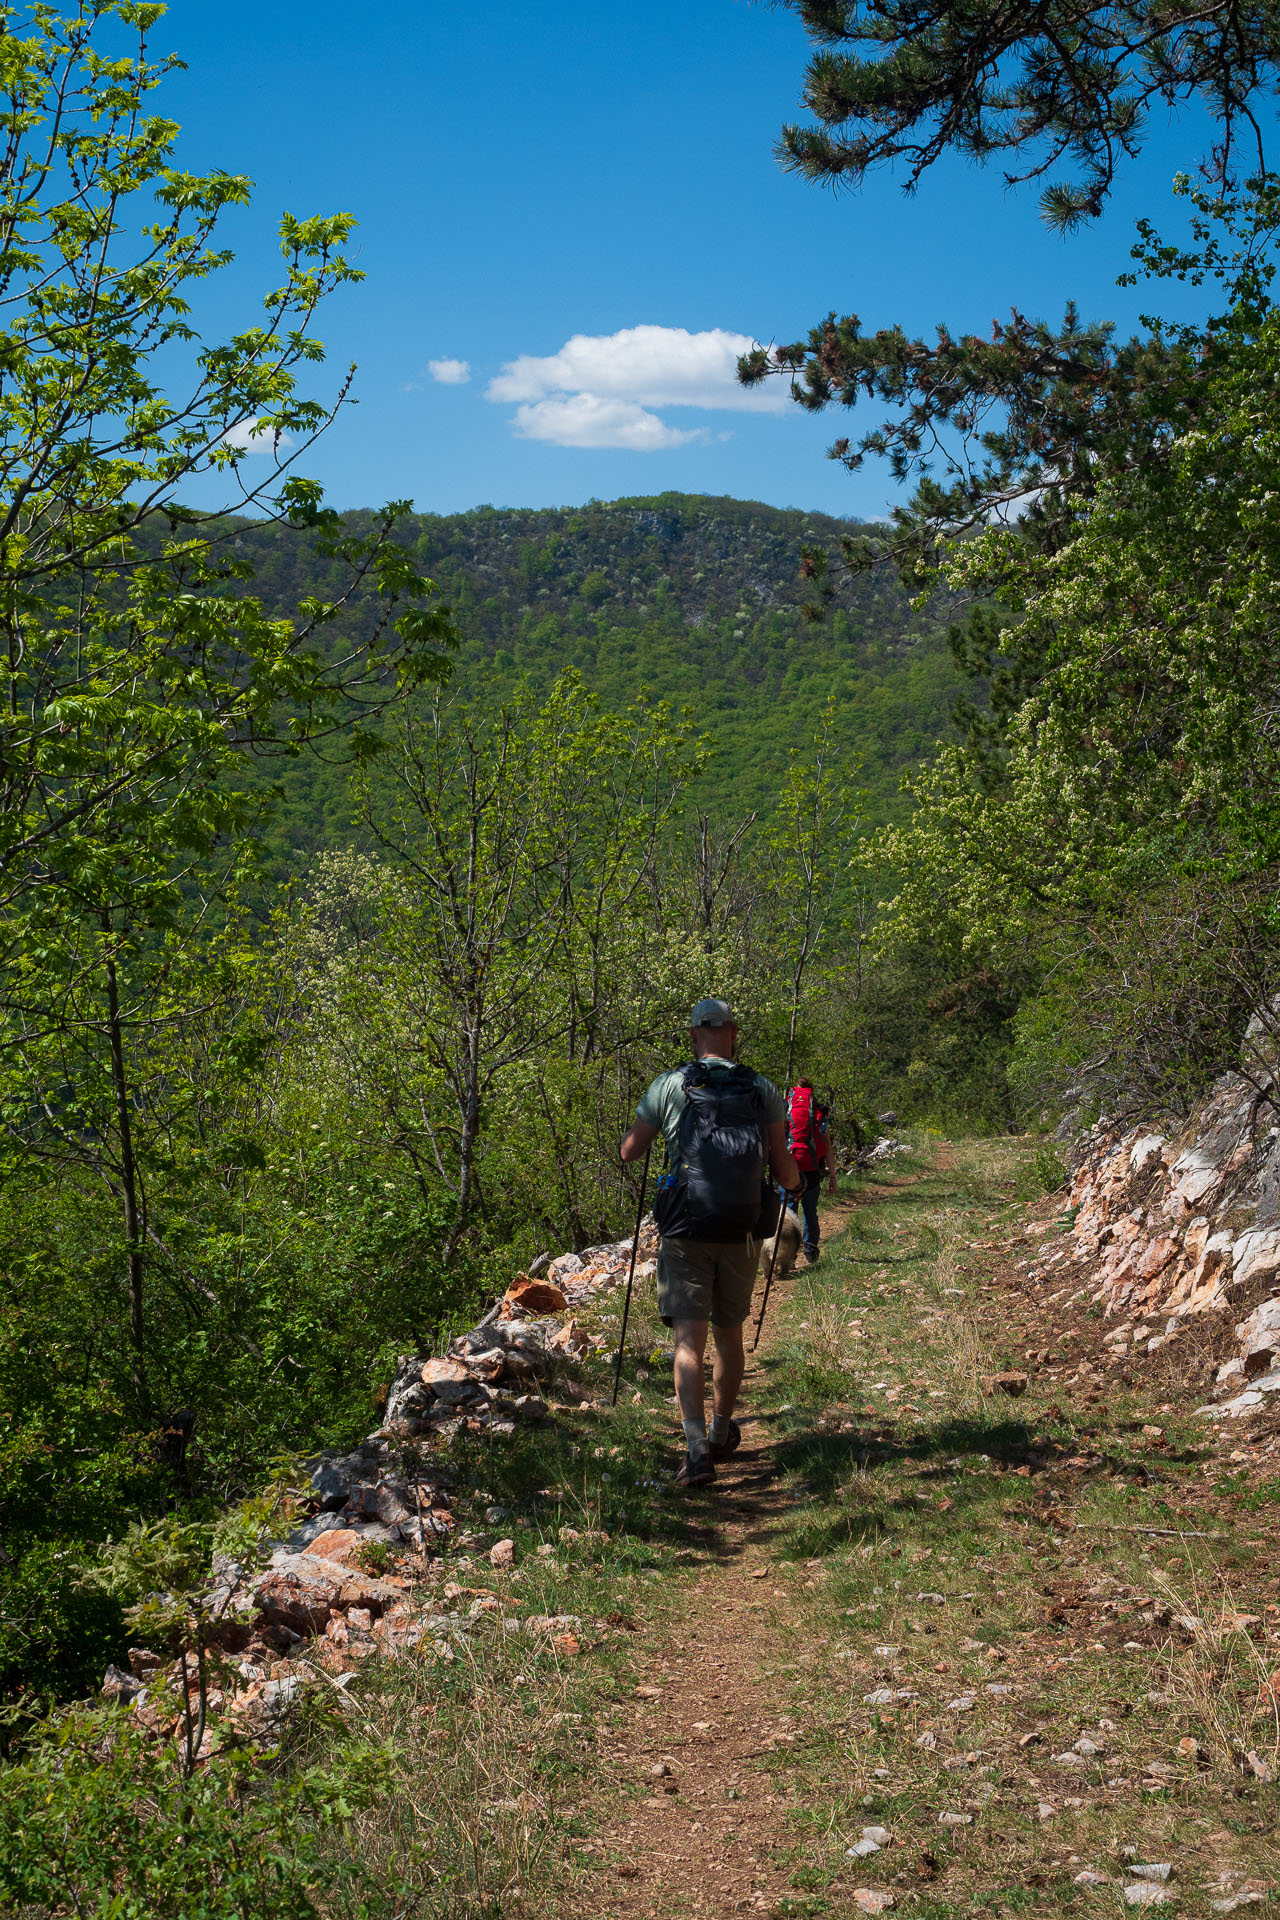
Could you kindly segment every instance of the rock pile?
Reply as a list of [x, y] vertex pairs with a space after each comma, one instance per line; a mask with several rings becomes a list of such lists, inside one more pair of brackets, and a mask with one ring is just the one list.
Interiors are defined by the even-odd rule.
[[[627, 1239], [586, 1250], [583, 1254], [566, 1253], [554, 1260], [547, 1269], [547, 1280], [562, 1289], [567, 1305], [580, 1307], [594, 1297], [625, 1284], [630, 1264], [632, 1241]], [[642, 1225], [637, 1253], [636, 1282], [641, 1282], [655, 1276], [659, 1235], [650, 1215]]]
[[856, 1166], [863, 1168], [879, 1164], [898, 1155], [912, 1151], [910, 1144], [891, 1135], [886, 1135], [879, 1138], [857, 1152], [855, 1159]]
[[[545, 1420], [549, 1408], [540, 1390], [561, 1357], [579, 1357], [608, 1343], [602, 1336], [585, 1332], [568, 1314], [573, 1307], [581, 1307], [625, 1284], [630, 1267], [632, 1242], [628, 1239], [556, 1257], [541, 1278], [521, 1273], [511, 1282], [502, 1298], [480, 1324], [452, 1341], [445, 1356], [409, 1355], [400, 1358], [388, 1396], [381, 1433], [382, 1438], [415, 1438], [436, 1432], [446, 1438], [456, 1431], [511, 1433], [520, 1420]], [[657, 1230], [651, 1217], [642, 1224], [635, 1275], [638, 1284], [656, 1274]]]
[[[382, 1574], [370, 1572], [364, 1558], [372, 1542], [400, 1534], [402, 1550], [420, 1525], [423, 1539], [439, 1547], [453, 1521], [443, 1488], [420, 1483], [400, 1487], [424, 1507], [423, 1520], [388, 1524], [323, 1510], [272, 1552], [268, 1566], [254, 1571], [223, 1559], [202, 1608], [213, 1655], [206, 1703], [209, 1719], [199, 1758], [230, 1738], [272, 1740], [305, 1689], [326, 1684], [344, 1692], [367, 1657], [397, 1658], [420, 1647], [449, 1662], [473, 1633], [499, 1631], [544, 1637], [561, 1653], [584, 1624], [576, 1615], [525, 1614], [516, 1596], [459, 1583], [472, 1577], [473, 1559], [461, 1552], [448, 1561], [449, 1579], [441, 1585], [441, 1562], [402, 1551]], [[170, 1662], [146, 1647], [129, 1649], [130, 1672], [108, 1667], [101, 1692], [127, 1706], [159, 1738], [181, 1737], [184, 1719], [179, 1707], [185, 1685], [195, 1718], [198, 1678], [194, 1660]], [[493, 1548], [484, 1571], [499, 1570], [519, 1581], [514, 1544], [508, 1539]], [[355, 1487], [384, 1492], [395, 1484], [390, 1473], [369, 1480], [370, 1454], [364, 1449]], [[311, 1486], [322, 1499], [333, 1483], [332, 1461], [317, 1466]], [[606, 1538], [560, 1529], [565, 1543]]]
[[[452, 1340], [445, 1355], [405, 1355], [397, 1364], [380, 1427], [350, 1452], [327, 1452], [314, 1459], [296, 1530], [270, 1547], [267, 1563], [250, 1567], [225, 1558], [215, 1564], [213, 1586], [199, 1601], [205, 1639], [214, 1651], [214, 1683], [207, 1702], [213, 1727], [223, 1722], [253, 1738], [271, 1738], [305, 1686], [326, 1682], [345, 1690], [362, 1659], [376, 1653], [395, 1658], [426, 1640], [439, 1658], [450, 1659], [459, 1636], [493, 1628], [546, 1635], [560, 1654], [578, 1651], [576, 1616], [538, 1615], [521, 1619], [519, 1601], [449, 1579], [440, 1591], [441, 1549], [451, 1544], [455, 1522], [452, 1475], [441, 1459], [445, 1444], [459, 1433], [509, 1436], [520, 1422], [543, 1422], [563, 1408], [543, 1397], [558, 1365], [609, 1345], [609, 1337], [582, 1328], [570, 1312], [625, 1283], [631, 1260], [630, 1239], [558, 1257], [541, 1278], [521, 1273], [483, 1322]], [[159, 1737], [179, 1733], [181, 1689], [197, 1687], [195, 1663], [172, 1662], [147, 1648], [133, 1648], [128, 1670], [108, 1668], [102, 1694], [125, 1704]], [[657, 1231], [650, 1219], [643, 1226], [635, 1277], [642, 1282], [656, 1271]], [[495, 1543], [485, 1571], [519, 1578], [514, 1541]], [[449, 1572], [464, 1575], [473, 1564], [464, 1551], [450, 1556]], [[559, 1529], [566, 1546], [608, 1538]], [[201, 1751], [207, 1755], [219, 1734], [208, 1732]], [[485, 1516], [495, 1523], [508, 1516], [496, 1507]]]
[[[346, 1456], [329, 1453], [319, 1456], [311, 1475], [310, 1489], [318, 1509], [283, 1545], [282, 1551], [331, 1552], [337, 1534], [370, 1544], [381, 1542], [427, 1548], [446, 1538], [452, 1523], [451, 1502], [443, 1470], [433, 1462], [429, 1475], [420, 1464], [414, 1471], [394, 1463], [389, 1437], [381, 1429]], [[330, 1535], [328, 1550], [317, 1544]]]
[[1116, 1353], [1154, 1353], [1186, 1331], [1191, 1321], [1208, 1314], [1234, 1314], [1236, 1350], [1217, 1371], [1216, 1403], [1201, 1410], [1210, 1415], [1248, 1414], [1280, 1389], [1280, 1126], [1265, 1124], [1271, 1113], [1253, 1082], [1231, 1074], [1219, 1082], [1190, 1125], [1170, 1137], [1145, 1127], [1119, 1132], [1102, 1121], [1079, 1143], [1069, 1195], [1073, 1239], [1066, 1247], [1046, 1248], [1037, 1264], [1042, 1274], [1057, 1262], [1088, 1263], [1094, 1276], [1093, 1301], [1119, 1323], [1106, 1342]]
[[400, 1358], [388, 1395], [380, 1436], [396, 1438], [418, 1437], [435, 1431], [447, 1439], [460, 1430], [513, 1432], [518, 1420], [544, 1420], [548, 1411], [538, 1385], [552, 1372], [553, 1360], [549, 1336], [540, 1326], [499, 1321], [473, 1329], [454, 1340], [445, 1356], [410, 1355]]
[[[271, 1740], [305, 1688], [327, 1684], [345, 1691], [366, 1657], [394, 1658], [421, 1646], [448, 1662], [469, 1634], [498, 1630], [545, 1636], [563, 1654], [583, 1624], [575, 1615], [523, 1615], [521, 1600], [485, 1585], [464, 1585], [475, 1564], [466, 1550], [439, 1557], [452, 1538], [455, 1518], [449, 1470], [414, 1443], [379, 1431], [347, 1455], [324, 1454], [313, 1465], [301, 1525], [271, 1548], [265, 1565], [247, 1566], [225, 1557], [215, 1562], [213, 1586], [199, 1599], [204, 1641], [212, 1650], [208, 1729], [201, 1748], [202, 1758], [229, 1737]], [[198, 1681], [195, 1661], [172, 1661], [147, 1647], [129, 1649], [129, 1669], [107, 1668], [102, 1694], [123, 1704], [159, 1738], [182, 1737], [182, 1688], [196, 1716]], [[513, 1539], [504, 1539], [490, 1549], [483, 1572], [522, 1578]], [[561, 1547], [590, 1546], [608, 1536], [560, 1528]], [[455, 1544], [474, 1551], [486, 1542], [464, 1533]], [[506, 1509], [490, 1508], [484, 1518], [494, 1524], [507, 1517]]]

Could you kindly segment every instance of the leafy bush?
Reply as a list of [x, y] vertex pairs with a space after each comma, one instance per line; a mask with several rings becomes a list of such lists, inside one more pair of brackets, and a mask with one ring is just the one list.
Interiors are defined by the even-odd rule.
[[68, 1545], [56, 1542], [38, 1542], [0, 1569], [0, 1700], [16, 1702], [22, 1719], [58, 1698], [86, 1694], [98, 1688], [106, 1664], [123, 1659], [127, 1639], [120, 1602], [108, 1593], [86, 1590], [81, 1583], [85, 1568], [83, 1556]]
[[171, 1749], [148, 1738], [124, 1709], [78, 1709], [52, 1720], [27, 1756], [0, 1771], [0, 1910], [40, 1916], [72, 1912], [111, 1915], [113, 1920], [310, 1920], [333, 1911], [331, 1897], [343, 1889], [350, 1897], [348, 1912], [365, 1912], [359, 1868], [334, 1847], [331, 1837], [374, 1792], [384, 1773], [383, 1756], [367, 1748], [347, 1750], [326, 1767], [309, 1769], [288, 1780], [263, 1772], [261, 1759], [239, 1751], [216, 1755], [187, 1780], [178, 1772]]
[[1052, 963], [1044, 987], [1017, 1012], [1010, 1078], [1025, 1101], [1041, 1107], [1047, 1117], [1065, 1111], [1116, 1117], [1184, 1116], [1224, 1070], [1242, 1069], [1253, 1076], [1264, 1099], [1269, 1068], [1259, 1049], [1243, 1043], [1252, 1015], [1259, 1015], [1258, 1041], [1274, 1045], [1274, 1017], [1268, 1012], [1280, 972], [1280, 885], [1274, 872], [1255, 876], [1224, 874], [1158, 876], [1144, 886], [1115, 887], [1110, 907], [1086, 927], [1045, 941]]
[[1024, 968], [997, 968], [968, 951], [941, 915], [939, 925], [928, 938], [890, 923], [879, 933], [879, 951], [840, 1041], [864, 1088], [870, 1082], [874, 1106], [894, 1109], [902, 1123], [930, 1123], [952, 1134], [970, 1131], [1003, 1131], [1015, 1116], [1007, 1075], [1014, 1017], [1028, 982]]
[[1067, 1183], [1068, 1173], [1059, 1152], [1048, 1142], [1039, 1144], [1030, 1158], [1019, 1167], [1015, 1180], [1015, 1197], [1024, 1200], [1033, 1200], [1062, 1189]]

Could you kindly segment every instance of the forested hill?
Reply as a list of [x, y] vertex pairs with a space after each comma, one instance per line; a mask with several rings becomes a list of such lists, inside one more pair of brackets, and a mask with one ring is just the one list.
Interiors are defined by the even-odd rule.
[[[946, 728], [959, 683], [946, 644], [944, 621], [916, 614], [890, 577], [839, 582], [826, 620], [811, 626], [800, 610], [813, 590], [799, 577], [800, 551], [808, 542], [832, 544], [850, 523], [828, 517], [726, 498], [671, 493], [561, 509], [476, 509], [460, 515], [413, 517], [405, 532], [456, 614], [464, 637], [456, 683], [469, 693], [496, 700], [527, 676], [539, 688], [572, 663], [607, 701], [618, 705], [643, 690], [693, 708], [705, 721], [718, 749], [699, 796], [718, 809], [742, 811], [768, 803], [790, 749], [811, 737], [821, 708], [834, 695], [848, 748], [861, 756], [874, 818], [898, 813], [900, 774], [929, 754]], [[305, 540], [277, 529], [243, 528], [238, 543], [258, 569], [254, 589], [285, 613], [307, 592], [325, 589], [325, 567]], [[343, 834], [344, 790], [340, 776], [312, 762], [291, 777], [285, 833], [298, 849]]]

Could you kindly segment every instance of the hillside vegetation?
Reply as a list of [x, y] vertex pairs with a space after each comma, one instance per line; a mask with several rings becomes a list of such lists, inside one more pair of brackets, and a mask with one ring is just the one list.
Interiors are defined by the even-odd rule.
[[[461, 692], [500, 702], [524, 680], [545, 693], [565, 666], [576, 667], [588, 689], [621, 706], [643, 692], [682, 707], [712, 736], [713, 754], [691, 791], [691, 802], [734, 817], [774, 803], [793, 746], [813, 737], [828, 700], [838, 704], [843, 747], [867, 794], [869, 822], [903, 819], [902, 775], [933, 755], [965, 680], [953, 661], [940, 611], [916, 612], [892, 574], [841, 578], [823, 622], [811, 623], [801, 612], [812, 591], [799, 575], [802, 548], [836, 542], [851, 531], [846, 521], [727, 498], [668, 493], [560, 509], [478, 509], [454, 516], [407, 516], [398, 531], [419, 569], [435, 581], [461, 633], [455, 683]], [[235, 551], [254, 568], [254, 592], [273, 610], [288, 616], [310, 594], [336, 591], [341, 572], [307, 534], [273, 524], [240, 526]], [[278, 829], [297, 852], [347, 839], [350, 828], [344, 775], [310, 758], [286, 772], [288, 803]], [[347, 622], [357, 631], [369, 608], [359, 599]]]

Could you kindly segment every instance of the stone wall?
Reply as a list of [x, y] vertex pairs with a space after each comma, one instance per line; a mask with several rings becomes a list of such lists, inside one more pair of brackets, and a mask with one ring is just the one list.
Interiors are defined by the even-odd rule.
[[1152, 1353], [1184, 1331], [1197, 1316], [1234, 1313], [1236, 1352], [1218, 1369], [1214, 1403], [1202, 1411], [1217, 1415], [1250, 1412], [1280, 1388], [1280, 1127], [1272, 1123], [1276, 1109], [1252, 1082], [1234, 1074], [1221, 1079], [1185, 1128], [1169, 1135], [1143, 1126], [1121, 1133], [1102, 1121], [1077, 1144], [1070, 1188], [1075, 1261], [1088, 1261], [1096, 1277], [1095, 1303], [1118, 1323], [1107, 1342], [1121, 1348]]

